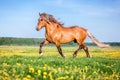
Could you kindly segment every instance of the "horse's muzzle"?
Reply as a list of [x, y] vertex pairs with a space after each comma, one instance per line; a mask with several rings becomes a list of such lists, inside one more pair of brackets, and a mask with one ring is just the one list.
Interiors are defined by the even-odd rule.
[[36, 28], [37, 31], [39, 31], [39, 28]]

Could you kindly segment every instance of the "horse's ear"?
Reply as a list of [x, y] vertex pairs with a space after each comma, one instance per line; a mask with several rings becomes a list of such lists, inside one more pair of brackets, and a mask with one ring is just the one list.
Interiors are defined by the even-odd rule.
[[41, 15], [39, 11], [39, 17]]

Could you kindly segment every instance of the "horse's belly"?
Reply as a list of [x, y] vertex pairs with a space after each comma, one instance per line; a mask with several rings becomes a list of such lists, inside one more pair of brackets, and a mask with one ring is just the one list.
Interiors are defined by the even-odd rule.
[[59, 42], [63, 43], [67, 43], [73, 41], [75, 39], [74, 36], [70, 35], [64, 35], [61, 37], [61, 41]]

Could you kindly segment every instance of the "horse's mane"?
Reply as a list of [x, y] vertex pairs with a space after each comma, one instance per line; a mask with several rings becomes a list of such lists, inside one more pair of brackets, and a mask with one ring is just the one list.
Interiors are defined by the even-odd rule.
[[50, 22], [59, 24], [59, 25], [63, 26], [64, 24], [55, 19], [54, 16], [46, 13], [44, 13], [40, 14], [40, 16], [41, 18]]

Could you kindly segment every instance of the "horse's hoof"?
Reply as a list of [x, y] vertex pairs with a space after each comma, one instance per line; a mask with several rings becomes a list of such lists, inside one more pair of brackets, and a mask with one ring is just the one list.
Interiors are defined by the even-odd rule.
[[73, 55], [73, 58], [76, 58], [77, 55]]
[[43, 53], [40, 53], [40, 57], [43, 56]]
[[73, 56], [73, 58], [76, 58], [76, 56]]
[[92, 56], [88, 56], [88, 58], [92, 58]]
[[61, 56], [64, 58], [65, 58], [65, 56]]
[[63, 56], [66, 57], [66, 55]]
[[61, 56], [64, 58], [67, 56], [65, 55]]
[[92, 58], [92, 56], [89, 57]]

